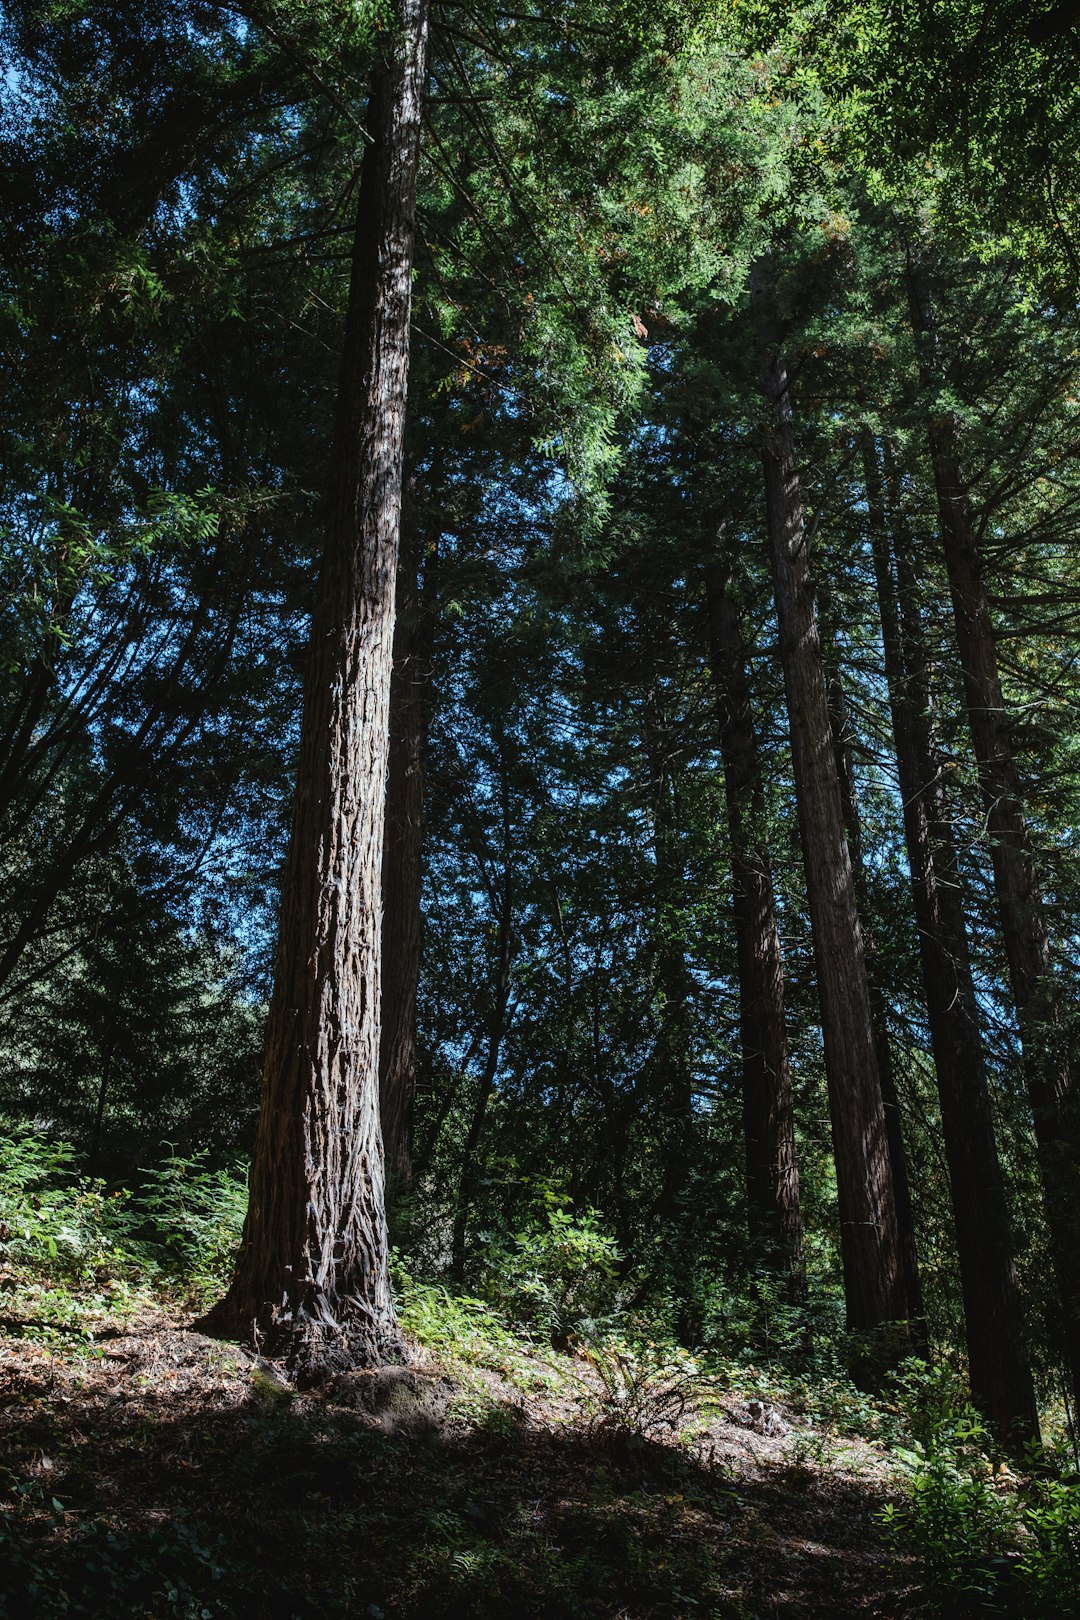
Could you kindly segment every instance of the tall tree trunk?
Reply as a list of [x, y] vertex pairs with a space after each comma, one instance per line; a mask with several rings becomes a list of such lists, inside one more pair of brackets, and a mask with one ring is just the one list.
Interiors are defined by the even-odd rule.
[[863, 446], [870, 532], [879, 603], [884, 657], [920, 955], [956, 1232], [972, 1398], [1001, 1442], [1019, 1446], [1039, 1438], [1038, 1414], [1025, 1348], [1005, 1191], [996, 1145], [955, 843], [945, 793], [943, 764], [933, 732], [929, 657], [923, 634], [912, 537], [894, 509], [889, 515], [876, 449], [869, 439]]
[[835, 636], [822, 625], [826, 648], [826, 689], [845, 831], [851, 859], [857, 909], [861, 920], [874, 1037], [904, 1269], [904, 1282], [911, 1320], [910, 1353], [924, 1355], [928, 1349], [924, 1304], [918, 1261], [914, 1209], [904, 1143], [899, 1096], [888, 1029], [888, 1002], [881, 983], [879, 959], [869, 914], [869, 900], [862, 842], [862, 831], [855, 777], [851, 727]]
[[427, 44], [427, 0], [402, 0], [372, 83], [354, 243], [325, 546], [312, 623], [292, 830], [283, 881], [276, 973], [269, 1015], [261, 1108], [250, 1180], [250, 1206], [232, 1286], [208, 1320], [213, 1330], [251, 1340], [310, 1379], [337, 1365], [372, 1363], [399, 1353], [401, 1342], [390, 1293], [379, 1104], [379, 989], [382, 837], [409, 339], [413, 226]]
[[[642, 738], [648, 773], [653, 828], [654, 886], [652, 913], [651, 973], [658, 1024], [647, 1071], [650, 1099], [661, 1121], [661, 1185], [654, 1209], [655, 1215], [671, 1223], [679, 1213], [679, 1194], [687, 1185], [693, 1146], [692, 981], [686, 954], [682, 900], [682, 873], [679, 854], [677, 789], [670, 756], [671, 731], [664, 713], [661, 687], [658, 682], [645, 701], [642, 724]], [[647, 642], [655, 648], [664, 632], [650, 610], [642, 612], [642, 626]]]
[[[1023, 795], [998, 668], [996, 642], [973, 511], [961, 467], [959, 426], [951, 411], [937, 411], [928, 424], [928, 442], [970, 732], [989, 835], [995, 890], [1011, 987], [1017, 1011], [1036, 1137], [1047, 1221], [1062, 1308], [1064, 1349], [1075, 1396], [1080, 1400], [1080, 1214], [1076, 1194], [1076, 1168], [1080, 1160], [1080, 1104], [1054, 972], [1036, 858], [1023, 810]], [[908, 261], [908, 292], [912, 324], [920, 345], [924, 384], [935, 381], [933, 312], [927, 288], [914, 264]]]
[[513, 947], [514, 892], [512, 835], [507, 757], [504, 738], [499, 738], [500, 765], [502, 773], [502, 881], [499, 887], [495, 945], [495, 967], [487, 1025], [485, 1058], [464, 1147], [458, 1195], [452, 1230], [451, 1267], [454, 1278], [460, 1281], [464, 1274], [467, 1251], [468, 1222], [476, 1190], [480, 1146], [489, 1103], [495, 1088], [510, 999]]
[[382, 937], [380, 1065], [380, 1108], [387, 1174], [392, 1185], [407, 1186], [412, 1178], [412, 1137], [416, 1068], [416, 1000], [420, 963], [424, 757], [427, 729], [430, 674], [430, 627], [421, 610], [417, 522], [407, 498], [403, 515], [390, 703], [390, 728], [382, 880], [383, 910]]
[[118, 1042], [118, 1020], [115, 1011], [109, 1029], [109, 1034], [101, 1054], [101, 1071], [94, 1115], [89, 1141], [85, 1174], [94, 1177], [98, 1168], [100, 1146], [113, 1062]]
[[737, 949], [747, 1185], [750, 1235], [765, 1264], [787, 1279], [790, 1298], [797, 1302], [806, 1296], [799, 1177], [795, 1144], [793, 1105], [786, 1030], [782, 955], [770, 859], [763, 833], [765, 810], [758, 753], [752, 717], [748, 656], [729, 569], [719, 564], [707, 572], [707, 593], [713, 680], [716, 692], [731, 854], [733, 912]]
[[841, 1248], [848, 1327], [871, 1338], [857, 1375], [871, 1382], [902, 1346], [873, 1331], [914, 1314], [906, 1293], [902, 1251], [871, 1013], [868, 982], [830, 726], [795, 447], [788, 376], [781, 349], [770, 339], [761, 313], [768, 297], [763, 266], [757, 265], [751, 280], [762, 333], [762, 388], [768, 412], [762, 448], [768, 530], [804, 864], [816, 962], [838, 1194]]

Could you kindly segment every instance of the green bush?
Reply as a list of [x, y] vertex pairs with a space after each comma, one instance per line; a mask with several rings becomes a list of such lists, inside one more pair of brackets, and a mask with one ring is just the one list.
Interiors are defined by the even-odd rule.
[[508, 1237], [486, 1235], [482, 1240], [482, 1273], [479, 1291], [513, 1327], [557, 1343], [576, 1335], [589, 1336], [619, 1312], [618, 1281], [619, 1254], [614, 1240], [601, 1229], [599, 1216], [592, 1208], [575, 1215], [570, 1197], [549, 1184], [541, 1183], [533, 1220]]
[[34, 1132], [0, 1136], [0, 1255], [15, 1268], [24, 1268], [81, 1284], [126, 1270], [132, 1261], [133, 1233], [139, 1221], [128, 1192], [121, 1190], [110, 1192], [103, 1181], [79, 1176], [74, 1169], [74, 1149], [67, 1143], [52, 1144]]
[[580, 1356], [592, 1368], [593, 1378], [582, 1384], [586, 1410], [590, 1411], [592, 1427], [595, 1433], [621, 1433], [646, 1438], [660, 1430], [676, 1431], [689, 1406], [714, 1398], [713, 1386], [703, 1376], [699, 1364], [688, 1353], [670, 1344], [609, 1339], [581, 1347]]
[[489, 1303], [464, 1294], [456, 1293], [443, 1284], [420, 1281], [412, 1277], [399, 1257], [395, 1255], [392, 1267], [399, 1321], [405, 1332], [436, 1354], [448, 1354], [479, 1365], [489, 1365], [506, 1354], [520, 1350], [521, 1346]]
[[226, 1285], [242, 1233], [248, 1198], [247, 1180], [238, 1167], [213, 1170], [207, 1167], [207, 1153], [199, 1152], [188, 1158], [172, 1155], [145, 1174], [138, 1203], [147, 1223], [148, 1236], [160, 1255], [163, 1269], [185, 1280], [198, 1291], [210, 1294]]
[[138, 1283], [180, 1285], [200, 1298], [220, 1289], [227, 1278], [240, 1237], [246, 1205], [246, 1184], [237, 1170], [210, 1170], [204, 1153], [186, 1159], [174, 1154], [146, 1173], [141, 1190], [109, 1189], [104, 1181], [78, 1174], [74, 1150], [67, 1143], [52, 1143], [36, 1132], [0, 1135], [0, 1257], [8, 1272], [8, 1286], [36, 1287], [35, 1318], [75, 1321], [102, 1304], [116, 1304], [126, 1288]]
[[1022, 1588], [1031, 1597], [1030, 1614], [1064, 1620], [1080, 1611], [1080, 1486], [1076, 1481], [1036, 1476], [1027, 1487], [1021, 1502], [1021, 1525], [1024, 1532], [1017, 1572]]
[[955, 1374], [911, 1361], [897, 1380], [901, 1408], [909, 1419], [914, 1445], [897, 1453], [911, 1468], [904, 1501], [885, 1510], [884, 1518], [898, 1543], [917, 1555], [928, 1595], [955, 1617], [1019, 1614], [1041, 1620], [1068, 1620], [1080, 1611], [1080, 1486], [1051, 1473], [1046, 1456], [1036, 1456], [1031, 1477], [1019, 1478], [994, 1455], [994, 1448], [977, 1412], [958, 1397]]

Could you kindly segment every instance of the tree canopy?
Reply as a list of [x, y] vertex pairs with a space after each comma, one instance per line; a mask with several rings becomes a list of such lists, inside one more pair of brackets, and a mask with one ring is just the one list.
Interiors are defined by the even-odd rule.
[[[1080, 490], [1080, 10], [1019, 0], [973, 4], [567, 3], [507, 10], [483, 0], [188, 0], [4, 2], [0, 14], [0, 336], [7, 384], [0, 407], [0, 1105], [11, 1121], [72, 1140], [89, 1172], [119, 1186], [168, 1154], [254, 1155], [249, 1222], [232, 1288], [207, 1321], [307, 1374], [402, 1353], [387, 1269], [391, 1241], [418, 1275], [513, 1304], [565, 1344], [605, 1313], [641, 1312], [684, 1348], [843, 1369], [877, 1391], [907, 1356], [955, 1366], [999, 1443], [1013, 1452], [1073, 1420], [1080, 1389], [1080, 1209], [1077, 1205], [1080, 733], [1076, 704]], [[536, 1280], [560, 1239], [597, 1286], [587, 1301]]]

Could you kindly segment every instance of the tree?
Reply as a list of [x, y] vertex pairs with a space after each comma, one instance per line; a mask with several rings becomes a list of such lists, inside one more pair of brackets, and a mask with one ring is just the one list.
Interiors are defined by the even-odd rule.
[[912, 1354], [924, 1354], [927, 1348], [922, 1287], [918, 1261], [914, 1211], [901, 1118], [900, 1101], [889, 1034], [887, 1001], [881, 981], [878, 951], [870, 913], [868, 875], [864, 855], [862, 827], [854, 764], [855, 738], [841, 667], [835, 627], [828, 611], [829, 589], [823, 581], [818, 598], [828, 708], [845, 835], [851, 860], [856, 906], [861, 928], [879, 1084], [881, 1091], [904, 1274], [904, 1287], [909, 1306]]
[[[868, 981], [827, 704], [822, 657], [794, 439], [789, 374], [768, 313], [769, 292], [765, 269], [759, 264], [753, 272], [754, 300], [761, 325], [762, 389], [766, 410], [762, 447], [767, 520], [802, 843], [820, 997], [839, 1204], [841, 1244], [849, 1328], [871, 1333], [887, 1324], [905, 1322], [918, 1312], [907, 1292], [886, 1121], [879, 1074]], [[862, 1374], [873, 1379], [896, 1346], [872, 1346]]]
[[790, 1294], [797, 1300], [805, 1293], [800, 1196], [787, 1039], [781, 943], [769, 851], [763, 835], [764, 806], [760, 764], [752, 714], [747, 652], [730, 563], [711, 566], [707, 578], [712, 673], [716, 691], [731, 851], [731, 874], [738, 966], [749, 1229], [766, 1263], [787, 1277]]
[[896, 507], [889, 514], [877, 447], [867, 436], [863, 448], [867, 504], [882, 631], [882, 651], [889, 696], [914, 907], [957, 1240], [972, 1397], [1002, 1441], [1017, 1447], [1040, 1437], [1016, 1280], [1009, 1217], [991, 1110], [959, 868], [944, 781], [944, 762], [933, 732], [930, 660], [922, 629], [917, 570], [910, 533]]
[[[990, 839], [994, 884], [1011, 988], [1019, 1020], [1054, 1263], [1063, 1311], [1063, 1337], [1074, 1393], [1080, 1393], [1080, 1217], [1073, 1171], [1080, 1151], [1080, 1104], [1074, 1055], [1070, 1052], [1063, 1008], [1063, 987], [1054, 967], [1038, 863], [1024, 809], [1024, 794], [1010, 731], [1011, 718], [1003, 695], [993, 618], [974, 513], [962, 467], [962, 435], [957, 417], [946, 401], [931, 406], [925, 434], [935, 489], [942, 552], [949, 584], [969, 730]], [[926, 264], [908, 249], [907, 288], [911, 322], [919, 347], [921, 380], [928, 392], [940, 388], [934, 303]]]
[[312, 623], [292, 829], [282, 889], [277, 964], [269, 1017], [261, 1109], [252, 1168], [250, 1207], [232, 1286], [207, 1320], [215, 1331], [251, 1338], [310, 1378], [342, 1362], [375, 1362], [399, 1353], [400, 1341], [390, 1292], [379, 1105], [379, 981], [383, 818], [408, 366], [414, 212], [427, 53], [428, 0], [401, 0], [372, 78], [356, 218], [324, 553]]

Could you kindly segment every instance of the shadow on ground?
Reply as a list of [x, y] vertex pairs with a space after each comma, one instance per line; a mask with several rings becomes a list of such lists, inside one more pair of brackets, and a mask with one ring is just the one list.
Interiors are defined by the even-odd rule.
[[782, 1463], [737, 1477], [679, 1446], [560, 1423], [537, 1401], [512, 1393], [499, 1397], [450, 1385], [436, 1374], [402, 1382], [355, 1375], [324, 1391], [295, 1396], [227, 1350], [193, 1334], [157, 1330], [120, 1341], [97, 1362], [72, 1363], [10, 1338], [0, 1351], [0, 1428], [11, 1484], [0, 1528], [0, 1615], [129, 1620], [182, 1616], [187, 1620], [318, 1620], [467, 1617], [483, 1620], [674, 1620], [678, 1617], [891, 1616], [916, 1612], [895, 1594], [912, 1576], [886, 1552], [875, 1515], [884, 1500], [873, 1482]]

